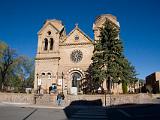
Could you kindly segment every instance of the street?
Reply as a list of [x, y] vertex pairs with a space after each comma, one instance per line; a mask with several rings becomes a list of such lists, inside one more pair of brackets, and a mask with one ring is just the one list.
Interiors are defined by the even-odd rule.
[[26, 108], [24, 104], [24, 106], [12, 105], [0, 104], [0, 120], [92, 120], [90, 119], [95, 120], [144, 120], [142, 119], [149, 120], [159, 120], [160, 116], [160, 104], [156, 104], [132, 105], [125, 105], [113, 106], [110, 108], [111, 107], [94, 106], [88, 105], [90, 106], [80, 106], [72, 105], [65, 108], [58, 108], [60, 107], [54, 108], [41, 108], [41, 106], [34, 107], [28, 106]]
[[119, 119], [124, 120], [145, 120], [143, 119], [148, 120], [159, 120], [160, 118], [160, 104], [146, 104], [138, 105], [134, 104], [136, 105], [130, 105], [126, 106], [128, 105], [124, 106], [126, 105], [122, 106], [124, 105], [120, 106], [115, 106], [117, 107], [113, 108], [108, 109], [108, 112], [110, 120], [115, 120], [119, 118]]
[[[29, 108], [27, 104], [27, 107], [22, 107], [22, 105], [18, 106], [20, 105], [0, 105], [0, 120], [65, 120], [67, 119], [63, 110], [64, 109], [56, 108], [39, 108], [42, 106], [33, 107], [29, 106]], [[25, 106], [24, 104], [23, 106]]]

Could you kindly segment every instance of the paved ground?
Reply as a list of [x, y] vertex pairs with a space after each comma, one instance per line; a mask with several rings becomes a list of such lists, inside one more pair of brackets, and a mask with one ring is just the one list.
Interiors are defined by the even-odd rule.
[[[32, 105], [16, 104], [8, 104], [4, 103], [6, 104], [0, 104], [0, 120], [67, 120], [67, 118], [62, 107], [56, 107], [40, 106], [33, 106], [32, 108]], [[27, 107], [22, 107], [22, 106], [26, 106]]]
[[117, 106], [114, 108], [110, 108], [107, 110], [110, 120], [117, 120], [119, 118], [121, 120], [159, 120], [160, 118], [160, 104], [145, 104], [141, 105], [135, 105], [121, 106]]
[[0, 103], [0, 120], [145, 120], [159, 120], [160, 118], [160, 104], [155, 104], [135, 105], [126, 105], [114, 106], [111, 108], [107, 108], [100, 106], [91, 106], [93, 105], [85, 106], [81, 105], [81, 106], [72, 105], [64, 108], [63, 107], [39, 106], [35, 105], [13, 104]]
[[68, 119], [71, 120], [108, 120], [107, 109], [103, 107], [99, 106], [70, 106], [64, 109], [64, 110]]

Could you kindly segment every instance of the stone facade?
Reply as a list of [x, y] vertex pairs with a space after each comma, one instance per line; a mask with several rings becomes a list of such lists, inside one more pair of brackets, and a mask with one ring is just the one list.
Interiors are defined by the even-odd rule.
[[[41, 86], [41, 92], [45, 93], [49, 93], [49, 87], [53, 84], [57, 85], [57, 90], [65, 92], [63, 93], [74, 94], [81, 93], [83, 88], [82, 87], [83, 82], [85, 78], [85, 74], [88, 68], [91, 63], [91, 58], [93, 54], [94, 46], [94, 41], [88, 36], [76, 25], [74, 29], [67, 35], [66, 34], [65, 28], [62, 22], [58, 20], [47, 20], [44, 24], [43, 26], [38, 33], [38, 44], [36, 57], [35, 62], [35, 74], [34, 89], [38, 91], [38, 86]], [[119, 24], [116, 19], [116, 17], [109, 14], [105, 14], [98, 17], [93, 25], [94, 37], [97, 41], [100, 31], [100, 27], [102, 27], [105, 20], [107, 20], [113, 23], [119, 28]], [[114, 91], [122, 92], [122, 90], [116, 90]]]
[[151, 74], [146, 77], [146, 87], [148, 90], [148, 87], [151, 87], [152, 90], [150, 90], [154, 93], [156, 93], [160, 92], [160, 72], [155, 72]]

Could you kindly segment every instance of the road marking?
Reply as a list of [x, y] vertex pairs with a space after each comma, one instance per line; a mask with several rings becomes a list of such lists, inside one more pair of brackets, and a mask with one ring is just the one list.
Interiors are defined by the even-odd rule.
[[123, 110], [122, 109], [118, 109], [116, 110], [120, 112], [127, 117], [131, 118], [132, 116]]
[[33, 113], [37, 111], [37, 109], [34, 109], [31, 113], [21, 120], [25, 120], [29, 118]]

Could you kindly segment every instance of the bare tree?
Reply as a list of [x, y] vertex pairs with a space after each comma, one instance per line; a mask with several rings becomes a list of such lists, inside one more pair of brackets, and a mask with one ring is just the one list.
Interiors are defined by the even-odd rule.
[[13, 65], [15, 56], [16, 56], [15, 51], [7, 46], [5, 48], [0, 50], [1, 51], [0, 64], [0, 89], [3, 90], [4, 90], [5, 83], [7, 79], [6, 80], [7, 74], [8, 72], [12, 65]]

